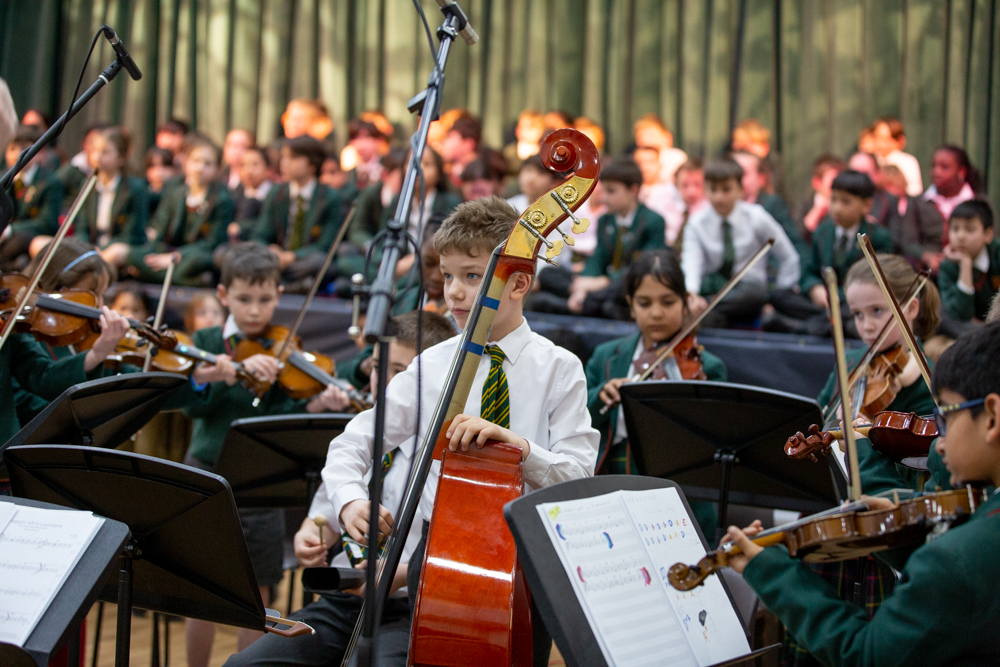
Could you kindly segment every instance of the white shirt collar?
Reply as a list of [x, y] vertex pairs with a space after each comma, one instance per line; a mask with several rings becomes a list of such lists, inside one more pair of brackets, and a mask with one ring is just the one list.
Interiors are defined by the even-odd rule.
[[195, 209], [199, 209], [206, 202], [207, 198], [208, 190], [200, 194], [193, 194], [189, 188], [186, 198], [186, 204], [188, 208]]
[[294, 182], [289, 182], [289, 190], [291, 198], [296, 198], [301, 195], [305, 200], [310, 201], [312, 198], [317, 185], [317, 181], [314, 177], [305, 186], [300, 186]]
[[228, 340], [231, 336], [238, 335], [242, 337], [243, 333], [237, 324], [232, 314], [229, 314], [223, 328], [222, 336], [224, 340]]
[[990, 267], [990, 259], [988, 249], [988, 247], [984, 247], [974, 259], [973, 264], [974, 267], [984, 273], [988, 271]]
[[502, 350], [507, 360], [512, 364], [516, 363], [518, 357], [531, 338], [531, 330], [526, 319], [522, 318], [521, 324], [515, 329], [500, 340], [487, 345], [495, 345]]
[[86, 153], [84, 151], [80, 151], [70, 159], [70, 164], [72, 165], [88, 176], [93, 172], [88, 161]]
[[616, 224], [620, 227], [631, 228], [637, 213], [638, 206], [634, 206], [629, 213], [624, 216], [615, 215]]
[[99, 194], [115, 193], [121, 181], [121, 174], [116, 174], [110, 183], [106, 186], [104, 186], [99, 178], [94, 185]]
[[264, 200], [269, 192], [273, 184], [270, 180], [265, 179], [257, 188], [250, 188], [244, 185], [244, 197], [260, 200]]
[[850, 239], [855, 238], [860, 228], [860, 223], [857, 224], [846, 229], [839, 225], [835, 225], [836, 235], [836, 239], [838, 240], [846, 235]]

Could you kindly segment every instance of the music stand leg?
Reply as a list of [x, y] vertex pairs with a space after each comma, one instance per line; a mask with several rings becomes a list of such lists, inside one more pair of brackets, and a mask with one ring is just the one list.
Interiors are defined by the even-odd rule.
[[721, 464], [722, 470], [719, 491], [718, 523], [716, 533], [716, 544], [720, 543], [723, 535], [727, 532], [727, 522], [728, 496], [730, 483], [731, 471], [733, 465], [738, 463], [734, 450], [719, 450], [715, 455], [716, 461]]
[[132, 610], [133, 574], [132, 565], [133, 547], [130, 543], [121, 553], [119, 576], [115, 667], [129, 667], [131, 619]]
[[95, 639], [93, 652], [92, 656], [91, 667], [97, 667], [98, 661], [100, 641], [104, 608], [104, 601], [99, 601], [97, 605], [97, 616], [95, 626]]

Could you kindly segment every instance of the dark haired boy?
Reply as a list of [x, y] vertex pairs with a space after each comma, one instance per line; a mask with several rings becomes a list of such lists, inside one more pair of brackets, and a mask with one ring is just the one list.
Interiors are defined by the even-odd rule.
[[315, 275], [321, 267], [326, 253], [336, 236], [345, 214], [340, 196], [333, 190], [319, 182], [318, 177], [327, 153], [319, 141], [309, 136], [300, 136], [285, 142], [281, 149], [280, 170], [286, 182], [272, 188], [265, 202], [251, 236], [252, 240], [268, 245], [279, 261], [283, 280], [293, 292], [307, 291]]
[[813, 193], [799, 204], [796, 213], [796, 220], [803, 237], [807, 242], [811, 240], [811, 236], [829, 211], [832, 182], [845, 167], [841, 159], [829, 154], [823, 154], [814, 161], [811, 182]]
[[445, 136], [441, 146], [441, 155], [452, 186], [457, 189], [461, 189], [461, 174], [463, 169], [477, 157], [480, 145], [482, 129], [481, 122], [476, 118], [465, 113], [457, 119]]
[[[1000, 572], [994, 558], [1000, 546], [1000, 495], [995, 490], [966, 522], [936, 531], [909, 556], [892, 596], [884, 601], [869, 621], [867, 610], [841, 599], [837, 591], [801, 562], [791, 559], [783, 546], [762, 548], [748, 539], [760, 531], [759, 521], [744, 531], [731, 525], [728, 536], [743, 554], [729, 559], [730, 566], [744, 577], [779, 621], [824, 665], [920, 665], [995, 664], [1000, 660], [1000, 596]], [[934, 445], [955, 486], [970, 484], [1000, 485], [1000, 323], [992, 323], [964, 334], [942, 354], [933, 372], [933, 389], [940, 405], [937, 418], [940, 437]]]
[[960, 329], [967, 323], [984, 322], [994, 295], [1000, 292], [1000, 242], [995, 238], [994, 215], [989, 204], [981, 200], [969, 200], [956, 206], [949, 221], [948, 234], [949, 243], [945, 250], [946, 258], [940, 266], [938, 280], [945, 315], [944, 322]]
[[[270, 415], [343, 410], [350, 402], [345, 393], [331, 385], [309, 401], [292, 399], [275, 382], [279, 369], [277, 360], [268, 354], [257, 354], [242, 360], [242, 366], [259, 380], [272, 385], [255, 406], [253, 395], [237, 381], [236, 368], [231, 360], [240, 341], [265, 336], [281, 295], [279, 264], [274, 254], [261, 244], [245, 243], [234, 247], [227, 256], [217, 294], [220, 303], [230, 311], [224, 326], [201, 329], [193, 334], [193, 345], [218, 356], [215, 365], [198, 364], [191, 375], [196, 397], [184, 407], [184, 412], [194, 420], [191, 441], [184, 463], [202, 469], [212, 469], [217, 461], [230, 424], [233, 420]], [[269, 587], [277, 585], [282, 577], [282, 542], [284, 535], [283, 513], [279, 510], [240, 510], [241, 522], [251, 549], [251, 561], [265, 604], [269, 598]], [[195, 645], [199, 651], [211, 648], [210, 623], [188, 620], [189, 653]], [[244, 646], [252, 634], [240, 634]]]
[[[769, 239], [775, 239], [770, 255], [776, 265], [776, 284], [779, 289], [789, 289], [799, 280], [799, 255], [780, 225], [761, 206], [744, 201], [742, 181], [744, 173], [740, 164], [730, 157], [719, 157], [706, 161], [704, 169], [707, 197], [710, 204], [693, 215], [685, 225], [681, 262], [693, 312], [699, 313], [707, 307], [707, 300], [719, 292], [725, 285]], [[726, 327], [736, 324], [751, 324], [756, 320], [768, 298], [767, 262], [757, 263], [704, 320], [705, 326]]]
[[[54, 235], [58, 230], [63, 193], [62, 182], [43, 163], [44, 158], [40, 154], [31, 159], [13, 181], [14, 216], [11, 223], [0, 233], [0, 270], [21, 270], [28, 264], [28, 251], [31, 240], [38, 235]], [[8, 169], [15, 165], [21, 152], [35, 143], [41, 137], [42, 131], [34, 125], [21, 125], [6, 147], [5, 158]]]

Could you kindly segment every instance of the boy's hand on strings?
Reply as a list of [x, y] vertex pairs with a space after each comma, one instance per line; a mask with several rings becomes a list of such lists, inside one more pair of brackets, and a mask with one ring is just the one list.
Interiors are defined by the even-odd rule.
[[235, 385], [237, 379], [235, 366], [228, 355], [218, 354], [214, 364], [201, 363], [196, 366], [192, 374], [192, 378], [195, 384], [201, 385], [216, 382], [223, 382], [230, 386]]
[[293, 538], [294, 551], [301, 567], [319, 567], [327, 565], [327, 553], [328, 545], [324, 542], [320, 542], [317, 528], [308, 517]]
[[620, 386], [629, 381], [628, 378], [615, 378], [610, 380], [604, 385], [599, 394], [599, 398], [607, 405], [610, 406], [619, 403], [621, 399], [619, 390]]
[[306, 408], [309, 413], [317, 413], [326, 411], [331, 412], [341, 412], [350, 406], [350, 399], [346, 392], [332, 384], [327, 386], [325, 390], [311, 399]]
[[809, 291], [809, 299], [818, 307], [824, 309], [829, 309], [829, 295], [824, 285], [814, 285]]
[[84, 371], [89, 372], [104, 362], [128, 331], [130, 327], [128, 320], [120, 314], [111, 310], [106, 306], [102, 306], [102, 313], [99, 319], [101, 333], [85, 356], [84, 365]]
[[[351, 538], [363, 545], [367, 546], [370, 529], [369, 519], [370, 515], [370, 501], [358, 499], [345, 505], [342, 509], [340, 515], [340, 522]], [[379, 534], [388, 534], [394, 522], [393, 518], [389, 510], [380, 505], [378, 510], [379, 514]]]
[[526, 459], [530, 451], [530, 445], [528, 441], [509, 430], [482, 418], [461, 414], [455, 417], [446, 434], [449, 441], [449, 450], [467, 452], [474, 442], [478, 448], [482, 448], [488, 440], [495, 440], [519, 447], [522, 452], [522, 460]]
[[736, 545], [742, 553], [737, 555], [729, 555], [728, 560], [728, 566], [741, 575], [745, 568], [754, 557], [765, 549], [749, 539], [762, 531], [762, 523], [756, 519], [751, 525], [742, 530], [735, 526], [729, 526], [727, 533], [727, 539]]
[[276, 380], [280, 370], [279, 363], [275, 357], [265, 354], [256, 354], [249, 357], [242, 362], [245, 369], [256, 379], [272, 385]]

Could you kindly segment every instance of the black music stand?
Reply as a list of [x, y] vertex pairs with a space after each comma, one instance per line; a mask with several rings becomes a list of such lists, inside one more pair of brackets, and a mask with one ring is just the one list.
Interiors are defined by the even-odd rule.
[[[68, 665], [78, 665], [80, 661], [80, 626], [112, 571], [118, 554], [129, 538], [129, 529], [122, 523], [106, 518], [73, 570], [72, 574], [63, 584], [22, 648], [0, 642], [0, 665], [7, 667], [45, 667], [64, 644], [69, 643]], [[12, 502], [17, 505], [62, 511], [63, 507], [21, 498], [3, 498], [4, 502]]]
[[[570, 667], [608, 667], [598, 642], [536, 508], [539, 504], [593, 497], [621, 490], [644, 490], [675, 487], [689, 516], [693, 516], [688, 502], [680, 486], [668, 480], [629, 475], [604, 475], [562, 483], [540, 489], [504, 505], [504, 517], [513, 535], [532, 598], [562, 656]], [[748, 655], [712, 667], [737, 664], [781, 648], [779, 643], [755, 651]], [[691, 521], [703, 544], [708, 547], [697, 521]], [[732, 604], [733, 598], [725, 579], [719, 578]], [[747, 628], [750, 619], [743, 618], [737, 608], [737, 614]]]
[[73, 385], [66, 390], [0, 448], [0, 454], [6, 447], [33, 444], [63, 444], [112, 448], [119, 446], [131, 437], [161, 410], [173, 393], [189, 381], [186, 377], [171, 373], [150, 372], [117, 375]]
[[15, 495], [78, 509], [86, 509], [126, 524], [133, 534], [119, 554], [119, 579], [109, 581], [100, 594], [101, 599], [118, 603], [116, 667], [128, 666], [132, 605], [153, 611], [263, 631], [265, 614], [231, 490], [223, 478], [179, 464], [129, 452], [86, 447], [51, 445], [9, 447], [3, 454]]
[[694, 381], [652, 381], [624, 384], [620, 390], [631, 449], [640, 474], [669, 479], [680, 484], [688, 498], [719, 502], [719, 531], [725, 530], [728, 502], [813, 513], [837, 505], [839, 501], [835, 468], [789, 458], [782, 449], [788, 437], [822, 421], [819, 405], [813, 400], [777, 391], [736, 384]]
[[237, 420], [231, 423], [214, 472], [227, 480], [238, 507], [309, 507], [321, 481], [320, 474], [325, 464], [331, 440], [341, 433], [354, 415], [340, 414], [317, 414], [313, 415], [270, 416]]

